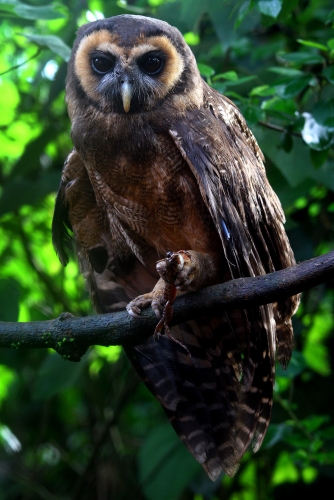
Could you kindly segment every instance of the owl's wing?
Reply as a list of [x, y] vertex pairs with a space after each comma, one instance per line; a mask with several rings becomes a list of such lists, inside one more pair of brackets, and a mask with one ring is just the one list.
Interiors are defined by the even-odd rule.
[[[208, 87], [206, 87], [204, 108], [190, 110], [169, 129], [171, 137], [196, 178], [203, 198], [209, 210], [221, 239], [223, 250], [233, 278], [262, 275], [294, 265], [295, 260], [283, 226], [284, 215], [279, 201], [268, 182], [263, 164], [263, 157], [254, 137], [236, 106], [223, 96]], [[236, 404], [236, 444], [235, 459], [240, 458], [252, 439], [255, 451], [260, 447], [270, 420], [276, 352], [283, 367], [289, 362], [293, 341], [291, 318], [298, 304], [298, 297], [292, 297], [283, 302], [266, 305], [246, 311], [249, 322], [249, 338], [235, 332], [243, 357], [243, 375], [239, 400]]]
[[139, 294], [151, 291], [159, 277], [154, 268], [154, 272], [144, 266], [136, 256], [124, 236], [124, 230], [113, 226], [113, 221], [104, 204], [99, 205], [98, 198], [94, 191], [85, 166], [75, 148], [67, 158], [63, 170], [60, 186], [56, 199], [54, 215], [52, 225], [52, 237], [54, 246], [63, 265], [68, 263], [68, 253], [72, 248], [73, 232], [75, 239], [75, 246], [81, 272], [85, 279], [95, 309], [99, 312], [110, 312], [124, 309], [129, 301]]

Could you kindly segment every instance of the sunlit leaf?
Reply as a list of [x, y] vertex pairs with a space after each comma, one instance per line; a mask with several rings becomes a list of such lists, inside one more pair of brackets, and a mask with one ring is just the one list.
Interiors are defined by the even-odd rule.
[[300, 39], [296, 39], [298, 40], [296, 41], [302, 45], [316, 48], [320, 50], [327, 51], [328, 51], [328, 47], [327, 47], [324, 45], [313, 41]]
[[316, 372], [323, 376], [329, 376], [331, 372], [330, 360], [329, 355], [328, 348], [321, 344], [310, 342], [308, 342], [305, 346], [303, 350], [303, 354], [306, 361], [307, 365], [311, 368]]
[[301, 471], [301, 474], [304, 482], [308, 484], [309, 484], [315, 481], [318, 476], [318, 471], [315, 467], [309, 466], [308, 467], [304, 467]]
[[184, 38], [187, 44], [191, 46], [195, 46], [199, 44], [200, 42], [200, 38], [198, 34], [193, 32], [188, 32], [184, 34]]
[[212, 76], [215, 72], [213, 68], [205, 64], [201, 63], [197, 63], [198, 68], [201, 74], [202, 75], [208, 78]]
[[56, 19], [65, 17], [64, 15], [56, 10], [55, 6], [33, 6], [21, 3], [17, 3], [14, 9], [17, 15], [26, 19], [35, 20], [41, 19], [48, 20]]
[[304, 126], [301, 132], [303, 140], [308, 144], [310, 148], [317, 151], [321, 151], [326, 149], [330, 147], [334, 142], [334, 134], [332, 130], [327, 127], [320, 124], [318, 122], [310, 113], [306, 112], [302, 113], [302, 115], [305, 119]]
[[275, 94], [277, 92], [276, 91], [275, 87], [272, 87], [268, 85], [264, 85], [256, 87], [255, 87], [251, 90], [250, 95], [252, 96], [256, 95], [261, 96], [270, 96]]
[[52, 35], [30, 35], [22, 33], [23, 36], [40, 46], [49, 48], [51, 51], [60, 56], [66, 61], [68, 61], [70, 57], [71, 51], [70, 47], [67, 46], [63, 40], [56, 36]]
[[288, 482], [291, 483], [297, 482], [299, 478], [298, 470], [291, 459], [288, 452], [282, 452], [278, 457], [272, 477], [272, 484], [276, 485]]
[[236, 81], [238, 80], [238, 76], [236, 72], [234, 71], [229, 71], [227, 72], [218, 74], [214, 76], [212, 80], [215, 81], [220, 79], [224, 79], [232, 81]]
[[14, 371], [7, 366], [5, 365], [0, 364], [0, 405], [1, 407], [3, 401], [6, 399], [11, 386], [14, 381], [16, 377], [16, 375]]
[[0, 116], [0, 127], [11, 123], [15, 116], [16, 109], [20, 101], [20, 96], [17, 88], [13, 82], [7, 80], [0, 83], [0, 107], [1, 111]]
[[276, 96], [271, 99], [263, 101], [260, 108], [266, 111], [275, 111], [290, 115], [295, 116], [295, 115], [297, 108], [295, 103], [294, 100], [290, 99], [284, 99], [277, 96]]
[[275, 18], [278, 16], [282, 8], [282, 0], [257, 0], [257, 6], [260, 12], [265, 15]]

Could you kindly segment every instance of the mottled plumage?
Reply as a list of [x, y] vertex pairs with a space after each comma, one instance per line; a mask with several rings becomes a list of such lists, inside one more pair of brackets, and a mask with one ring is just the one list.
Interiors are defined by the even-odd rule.
[[[138, 316], [142, 308], [152, 305], [158, 316], [163, 307], [164, 273], [166, 252], [186, 251], [175, 281], [179, 294], [238, 277], [262, 275], [294, 264], [294, 257], [283, 227], [284, 217], [280, 203], [267, 181], [261, 151], [236, 106], [228, 99], [209, 87], [200, 77], [193, 54], [178, 31], [164, 22], [139, 16], [124, 15], [91, 23], [79, 29], [69, 64], [66, 88], [74, 148], [65, 163], [53, 221], [53, 241], [63, 264], [67, 264], [68, 229], [73, 231], [80, 265], [97, 311], [106, 312], [127, 308], [131, 315]], [[139, 375], [161, 404], [179, 436], [213, 480], [223, 471], [232, 475], [251, 442], [255, 451], [260, 447], [270, 420], [276, 355], [283, 366], [289, 362], [293, 341], [291, 318], [299, 301], [295, 296], [283, 302], [204, 317], [172, 328], [172, 336], [189, 349], [191, 358], [181, 345], [164, 336], [154, 343], [152, 336], [140, 345], [125, 349]]]

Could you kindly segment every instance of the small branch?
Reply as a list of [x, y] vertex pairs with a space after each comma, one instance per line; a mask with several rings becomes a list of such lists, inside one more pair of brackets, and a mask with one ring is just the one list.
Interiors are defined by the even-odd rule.
[[[68, 313], [62, 314], [59, 318], [47, 321], [24, 323], [14, 323], [0, 322], [0, 347], [23, 348], [40, 348], [51, 347], [68, 359], [78, 362], [83, 354], [90, 345], [125, 345], [137, 343], [153, 334], [158, 319], [149, 307], [142, 314], [142, 319], [134, 319], [125, 311], [115, 313], [76, 318]], [[269, 274], [252, 278], [241, 278], [181, 296], [175, 302], [171, 326], [217, 311], [248, 308], [278, 301], [304, 291], [334, 278], [334, 250], [324, 255], [301, 263], [292, 267]]]
[[283, 399], [278, 393], [274, 393], [274, 397], [288, 414], [295, 425], [305, 436], [310, 442], [314, 442], [315, 438], [302, 423], [298, 418], [294, 411], [292, 409], [288, 402]]
[[300, 132], [290, 131], [289, 129], [275, 125], [267, 122], [259, 121], [258, 122], [260, 125], [270, 129], [273, 130], [283, 133], [287, 133], [294, 136], [298, 137], [302, 137]]
[[30, 61], [38, 57], [38, 55], [42, 52], [42, 48], [39, 48], [35, 54], [23, 62], [14, 66], [13, 66], [6, 70], [1, 73], [0, 72], [0, 76], [2, 76], [23, 66], [29, 62]]

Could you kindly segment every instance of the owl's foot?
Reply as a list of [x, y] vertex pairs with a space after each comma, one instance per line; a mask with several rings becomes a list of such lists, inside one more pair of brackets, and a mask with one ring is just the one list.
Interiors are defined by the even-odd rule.
[[181, 291], [187, 291], [194, 279], [197, 268], [196, 263], [190, 251], [181, 250], [177, 252], [168, 252], [167, 257], [164, 259], [157, 262], [156, 268], [160, 276], [166, 283], [175, 285], [176, 288]]
[[150, 306], [151, 306], [155, 313], [158, 319], [160, 319], [163, 313], [164, 308], [166, 301], [164, 298], [164, 291], [165, 283], [161, 278], [157, 283], [152, 292], [147, 293], [139, 296], [132, 300], [126, 307], [127, 311], [132, 317], [139, 318], [142, 310]]
[[167, 252], [167, 258], [157, 262], [156, 268], [161, 277], [164, 282], [163, 297], [162, 303], [165, 303], [163, 310], [162, 316], [154, 331], [154, 337], [159, 336], [160, 333], [165, 334], [173, 341], [182, 346], [190, 357], [190, 353], [187, 347], [181, 342], [172, 336], [169, 326], [173, 312], [173, 306], [177, 293], [177, 287], [181, 290], [188, 286], [190, 282], [188, 278], [192, 268], [190, 252], [180, 251], [175, 253], [171, 252]]

